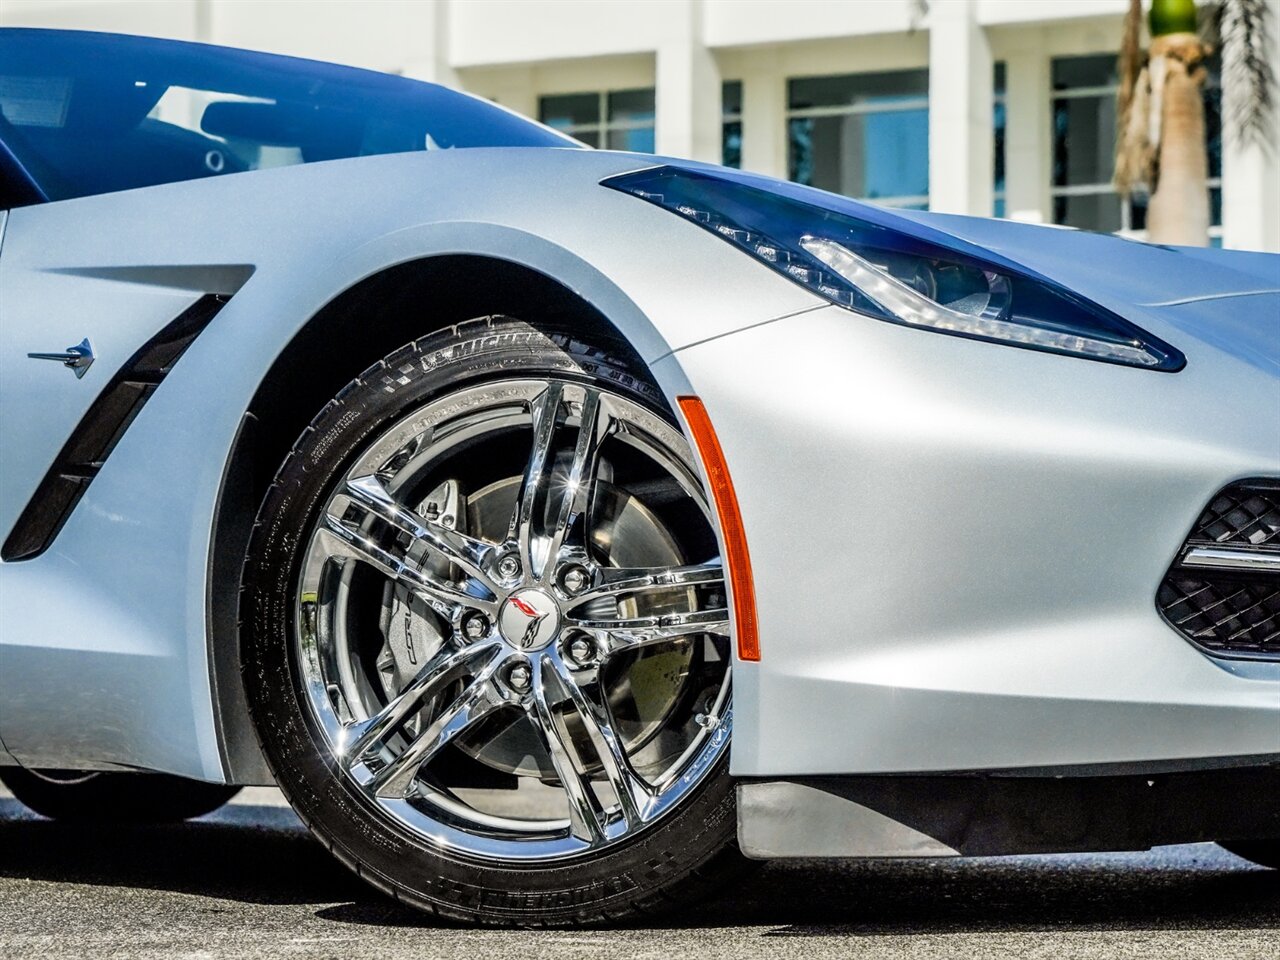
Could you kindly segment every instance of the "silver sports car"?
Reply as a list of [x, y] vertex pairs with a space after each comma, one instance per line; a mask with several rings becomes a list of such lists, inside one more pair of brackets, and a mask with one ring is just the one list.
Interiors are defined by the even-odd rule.
[[947, 856], [1122, 848], [1211, 839], [1261, 864], [1280, 865], [1280, 256], [1164, 247], [1042, 226], [889, 209], [706, 164], [590, 149], [484, 100], [404, 78], [232, 49], [101, 34], [2, 29], [0, 43], [0, 778], [33, 810], [59, 818], [178, 819], [211, 811], [244, 784], [277, 784], [318, 839], [374, 886], [416, 907], [472, 922], [558, 925], [616, 919], [685, 902], [754, 858]]

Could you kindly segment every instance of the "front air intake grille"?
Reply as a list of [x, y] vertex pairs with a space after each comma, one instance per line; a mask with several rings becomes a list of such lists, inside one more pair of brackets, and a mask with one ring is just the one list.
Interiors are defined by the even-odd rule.
[[1186, 638], [1211, 654], [1236, 658], [1280, 659], [1280, 481], [1269, 479], [1239, 481], [1218, 493], [1201, 514], [1157, 593], [1157, 607], [1167, 622]]
[[1201, 543], [1248, 545], [1258, 547], [1269, 545], [1280, 546], [1280, 484], [1273, 486], [1257, 480], [1257, 486], [1249, 487], [1239, 484], [1227, 488], [1216, 496], [1199, 518], [1190, 539]]
[[1171, 576], [1161, 585], [1158, 602], [1166, 619], [1188, 638], [1205, 648], [1216, 652], [1263, 654], [1280, 652], [1280, 578], [1272, 578], [1272, 583], [1232, 582], [1226, 579], [1208, 580]]

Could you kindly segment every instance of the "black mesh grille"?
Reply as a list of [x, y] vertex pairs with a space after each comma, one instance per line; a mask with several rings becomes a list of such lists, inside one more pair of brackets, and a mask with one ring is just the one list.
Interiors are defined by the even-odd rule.
[[1190, 539], [1197, 542], [1221, 544], [1280, 545], [1280, 488], [1250, 487], [1235, 485], [1217, 495], [1200, 517]]
[[1266, 583], [1222, 580], [1210, 581], [1171, 575], [1161, 586], [1158, 602], [1166, 618], [1186, 636], [1205, 648], [1219, 652], [1264, 654], [1280, 652], [1280, 582]]
[[1236, 483], [1217, 494], [1199, 517], [1157, 593], [1157, 607], [1166, 620], [1186, 638], [1214, 655], [1280, 660], [1280, 576], [1273, 571], [1236, 568], [1210, 568], [1197, 565], [1196, 557], [1187, 555], [1199, 547], [1252, 555], [1280, 556], [1280, 481], [1259, 479]]

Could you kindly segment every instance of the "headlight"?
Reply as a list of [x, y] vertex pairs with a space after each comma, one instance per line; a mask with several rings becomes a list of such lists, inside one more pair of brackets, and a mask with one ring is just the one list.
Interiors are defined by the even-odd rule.
[[1164, 371], [1181, 370], [1186, 360], [1177, 350], [1111, 312], [1026, 269], [924, 227], [904, 229], [901, 219], [874, 208], [833, 197], [829, 201], [856, 209], [858, 216], [810, 203], [725, 176], [668, 167], [659, 167], [607, 179], [603, 185], [633, 194], [696, 223], [813, 292], [849, 310], [894, 323], [959, 336]]

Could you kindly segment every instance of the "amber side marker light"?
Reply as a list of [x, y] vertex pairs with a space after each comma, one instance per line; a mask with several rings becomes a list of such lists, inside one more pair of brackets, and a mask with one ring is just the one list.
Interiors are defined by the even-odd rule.
[[680, 396], [677, 400], [698, 448], [710, 486], [727, 552], [727, 571], [732, 590], [738, 657], [745, 661], [760, 661], [759, 638], [751, 563], [737, 498], [718, 439], [702, 401], [697, 396]]

